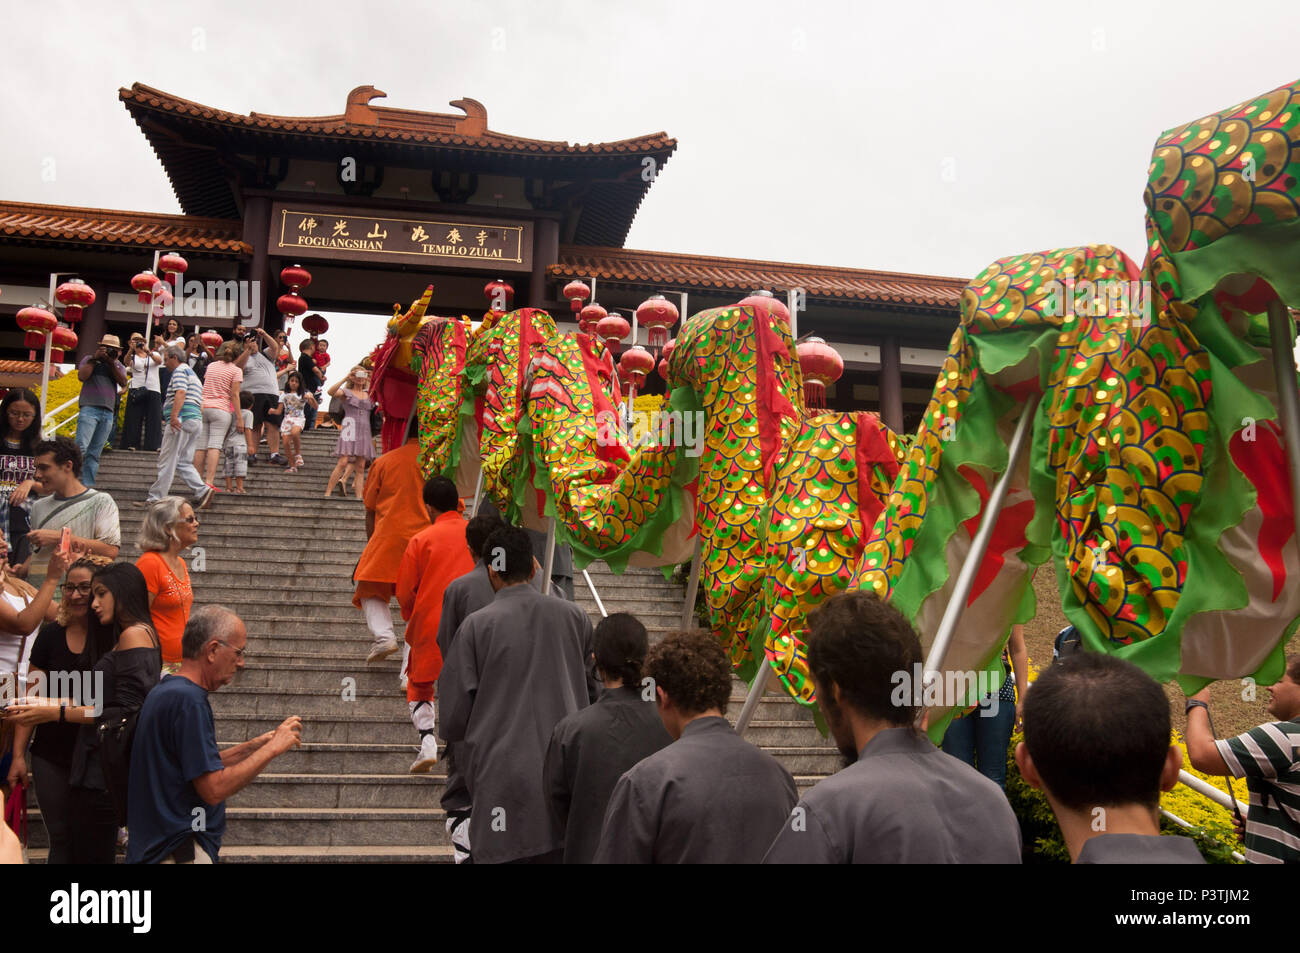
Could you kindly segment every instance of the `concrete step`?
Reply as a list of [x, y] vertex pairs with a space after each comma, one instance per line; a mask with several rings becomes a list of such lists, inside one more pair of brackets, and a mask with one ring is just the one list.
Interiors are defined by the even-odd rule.
[[[274, 770], [284, 773], [328, 775], [333, 774], [405, 774], [418, 754], [417, 733], [408, 723], [407, 744], [346, 744], [306, 743], [278, 757], [273, 763]], [[441, 762], [434, 768], [433, 775], [445, 777], [445, 764]]]
[[227, 832], [223, 841], [222, 858], [229, 859], [228, 848], [285, 847], [294, 848], [339, 846], [392, 848], [395, 844], [407, 848], [451, 847], [445, 829], [446, 815], [440, 808], [317, 808], [305, 809], [283, 808], [231, 808], [227, 812]]
[[451, 846], [376, 846], [366, 845], [344, 846], [250, 846], [222, 848], [219, 862], [226, 864], [454, 864]]
[[314, 809], [325, 808], [405, 808], [418, 807], [431, 810], [438, 807], [446, 776], [395, 774], [318, 775], [264, 772], [251, 783], [231, 798], [228, 805], [253, 808], [265, 807]]

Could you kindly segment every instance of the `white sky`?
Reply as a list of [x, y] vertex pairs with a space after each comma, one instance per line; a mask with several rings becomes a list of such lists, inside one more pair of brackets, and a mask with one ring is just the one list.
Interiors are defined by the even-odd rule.
[[[41, 2], [10, 7], [0, 41], [5, 147], [0, 153], [0, 199], [179, 213], [180, 209], [160, 165], [116, 95], [136, 80], [217, 108], [291, 115], [340, 114], [349, 89], [369, 83], [390, 94], [381, 105], [452, 113], [448, 101], [467, 95], [484, 103], [493, 130], [530, 137], [590, 143], [666, 130], [680, 144], [638, 212], [627, 247], [969, 277], [1001, 255], [1093, 241], [1111, 241], [1141, 262], [1144, 178], [1152, 144], [1161, 131], [1296, 79], [1300, 4], [1293, 0], [1141, 2], [847, 3], [560, 2], [455, 4], [326, 2], [304, 5], [202, 0], [182, 4]], [[379, 319], [331, 318], [332, 371], [347, 368], [383, 336]]]

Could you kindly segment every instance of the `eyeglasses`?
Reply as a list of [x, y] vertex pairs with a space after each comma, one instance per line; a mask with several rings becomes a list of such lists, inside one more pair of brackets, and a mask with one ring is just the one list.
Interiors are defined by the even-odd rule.
[[194, 524], [198, 523], [198, 517], [192, 514], [190, 516], [181, 518], [180, 521], [189, 524]]
[[77, 584], [65, 583], [62, 586], [62, 590], [66, 593], [72, 594], [89, 595], [92, 590], [92, 583]]
[[245, 658], [245, 648], [236, 648], [228, 642], [223, 640], [218, 640], [219, 644], [225, 645], [234, 651], [237, 659], [242, 660]]
[[12, 419], [25, 420], [33, 419], [36, 415], [32, 412], [22, 412], [11, 409], [7, 411], [7, 415]]

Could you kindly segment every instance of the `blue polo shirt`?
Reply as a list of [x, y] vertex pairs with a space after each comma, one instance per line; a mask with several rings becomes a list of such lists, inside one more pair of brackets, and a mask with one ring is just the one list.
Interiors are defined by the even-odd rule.
[[139, 716], [132, 749], [128, 802], [128, 863], [159, 863], [193, 835], [216, 863], [225, 827], [225, 802], [212, 807], [204, 802], [191, 783], [199, 776], [223, 768], [215, 734], [213, 715], [205, 689], [186, 678], [169, 674], [148, 694]]

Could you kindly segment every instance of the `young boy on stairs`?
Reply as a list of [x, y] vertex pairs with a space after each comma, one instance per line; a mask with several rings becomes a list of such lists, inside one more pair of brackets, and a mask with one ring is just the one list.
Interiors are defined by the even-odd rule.
[[414, 725], [420, 735], [420, 754], [409, 770], [413, 773], [428, 773], [438, 761], [434, 702], [436, 682], [443, 666], [437, 639], [445, 589], [450, 582], [473, 569], [474, 565], [466, 540], [466, 522], [459, 510], [459, 500], [455, 484], [444, 476], [434, 476], [424, 483], [422, 498], [432, 525], [413, 536], [407, 545], [399, 569], [396, 594], [406, 626], [405, 640], [410, 649], [405, 672], [408, 678], [407, 697]]

